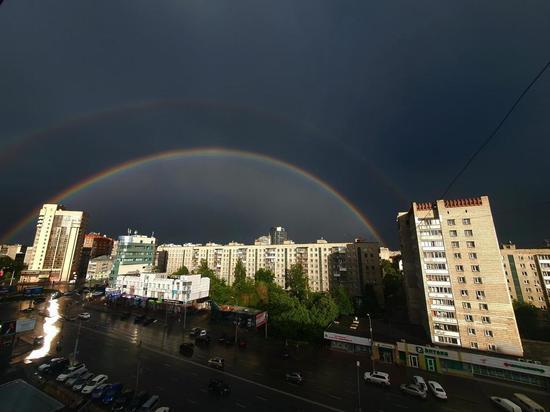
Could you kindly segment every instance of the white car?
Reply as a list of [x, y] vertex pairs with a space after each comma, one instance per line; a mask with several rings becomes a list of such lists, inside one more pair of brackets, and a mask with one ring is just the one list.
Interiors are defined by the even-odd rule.
[[428, 381], [428, 386], [433, 395], [438, 398], [446, 400], [447, 399], [447, 395], [444, 389], [438, 382], [434, 381]]
[[491, 396], [490, 399], [497, 405], [502, 409], [511, 412], [521, 412], [522, 410], [519, 406], [508, 399], [494, 396]]
[[390, 384], [390, 378], [388, 373], [376, 371], [372, 371], [374, 372], [365, 372], [364, 376], [364, 380], [368, 382], [384, 385], [389, 386]]
[[108, 380], [108, 376], [103, 374], [99, 374], [101, 375], [98, 375], [84, 386], [84, 387], [81, 392], [83, 394], [89, 394], [98, 386], [104, 383]]
[[75, 365], [68, 368], [55, 379], [59, 382], [63, 382], [72, 377], [76, 375], [76, 376], [80, 376], [82, 374], [87, 372], [87, 368], [84, 364], [80, 363], [80, 364]]
[[414, 384], [422, 390], [422, 391], [427, 392], [427, 388], [428, 389], [425, 381], [423, 377], [422, 376], [414, 375], [412, 381], [413, 379], [413, 384]]
[[414, 384], [402, 384], [401, 386], [400, 384], [400, 389], [405, 393], [422, 399], [426, 399], [427, 397], [427, 392], [422, 390], [421, 388]]
[[90, 319], [91, 316], [90, 313], [84, 312], [85, 313], [81, 313], [78, 315], [79, 319], [83, 320], [87, 320]]
[[208, 330], [202, 329], [199, 334], [200, 337], [203, 337], [207, 335], [207, 331]]

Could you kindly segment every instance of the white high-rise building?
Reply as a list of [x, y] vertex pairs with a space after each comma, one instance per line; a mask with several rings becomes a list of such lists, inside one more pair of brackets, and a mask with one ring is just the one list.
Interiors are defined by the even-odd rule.
[[482, 197], [453, 200], [439, 200], [433, 203], [412, 203], [410, 211], [400, 213], [398, 217], [409, 317], [412, 322], [424, 326], [434, 344], [449, 345], [519, 356], [524, 355], [510, 296], [488, 197]]
[[28, 268], [28, 272], [32, 272], [40, 278], [64, 282], [68, 281], [76, 276], [87, 222], [87, 215], [81, 211], [66, 211], [63, 206], [55, 204], [44, 204], [38, 216], [37, 227]]

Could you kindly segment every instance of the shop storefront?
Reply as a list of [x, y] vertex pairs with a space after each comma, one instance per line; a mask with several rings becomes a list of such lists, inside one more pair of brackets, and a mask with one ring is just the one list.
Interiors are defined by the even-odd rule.
[[394, 361], [394, 356], [396, 345], [386, 343], [378, 342], [375, 341], [374, 345], [378, 352], [377, 358], [382, 362], [387, 363], [393, 363]]
[[344, 351], [352, 353], [370, 353], [371, 349], [371, 339], [369, 338], [324, 331], [324, 338], [330, 342], [331, 349]]

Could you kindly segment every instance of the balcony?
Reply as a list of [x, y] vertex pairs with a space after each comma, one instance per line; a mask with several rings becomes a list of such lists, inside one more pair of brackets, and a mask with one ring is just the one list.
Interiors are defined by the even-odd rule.
[[460, 336], [459, 332], [449, 331], [434, 329], [434, 334], [440, 336], [445, 336], [450, 337], [459, 338]]
[[451, 287], [451, 285], [450, 281], [427, 281], [427, 285], [429, 286], [436, 287]]
[[439, 305], [434, 304], [430, 305], [431, 309], [436, 310], [442, 310], [454, 312], [455, 310], [455, 306], [443, 305]]
[[432, 292], [428, 292], [428, 296], [431, 298], [442, 298], [453, 299], [453, 297], [452, 293], [442, 293]]
[[434, 322], [450, 324], [458, 324], [458, 323], [457, 319], [453, 318], [446, 318], [436, 317], [432, 317], [432, 319]]

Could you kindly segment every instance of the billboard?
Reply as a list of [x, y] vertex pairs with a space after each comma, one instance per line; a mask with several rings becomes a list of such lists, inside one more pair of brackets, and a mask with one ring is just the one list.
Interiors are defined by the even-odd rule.
[[267, 321], [268, 316], [266, 311], [256, 314], [255, 325], [257, 327], [258, 327], [266, 323]]
[[34, 330], [36, 323], [36, 319], [18, 319], [16, 322], [16, 333], [26, 332], [29, 331]]

